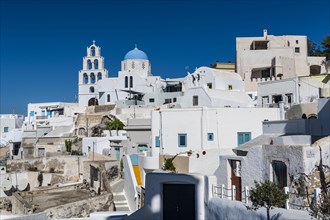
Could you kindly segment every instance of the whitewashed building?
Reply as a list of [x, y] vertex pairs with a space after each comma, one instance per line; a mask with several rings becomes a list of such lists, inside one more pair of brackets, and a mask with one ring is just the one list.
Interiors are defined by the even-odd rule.
[[293, 105], [304, 103], [317, 102], [318, 99], [324, 97], [330, 97], [330, 79], [329, 74], [321, 74], [323, 75], [311, 76], [303, 76], [273, 81], [258, 83], [258, 106], [267, 107], [274, 107], [278, 106], [279, 102], [283, 102], [286, 107], [288, 108]]
[[178, 102], [180, 107], [184, 108], [191, 107], [200, 107], [204, 106], [209, 107], [252, 107], [253, 105], [252, 99], [244, 92], [244, 83], [242, 80], [241, 76], [236, 73], [216, 69], [207, 67], [199, 67], [193, 74], [188, 74], [184, 81], [184, 93], [182, 97], [180, 97]]
[[[290, 191], [295, 189], [296, 186], [300, 187], [301, 181], [297, 181], [303, 175], [307, 176], [318, 170], [317, 167], [321, 161], [326, 166], [330, 165], [329, 157], [330, 153], [330, 98], [323, 98], [318, 101], [318, 119], [301, 119], [289, 120], [267, 121], [263, 122], [263, 134], [240, 146], [233, 149], [236, 155], [224, 155], [220, 156], [220, 160], [219, 167], [222, 167], [222, 172], [215, 173], [218, 179], [218, 185], [224, 184], [227, 186], [235, 185], [237, 190], [237, 197], [240, 197], [244, 186], [253, 186], [255, 181], [262, 181], [269, 180], [274, 182], [280, 187], [290, 187]], [[314, 187], [319, 185], [317, 176], [311, 185], [306, 185], [306, 187]]]
[[269, 120], [276, 120], [280, 119], [280, 113], [278, 108], [269, 109], [261, 108], [210, 108], [202, 107], [200, 108], [170, 109], [163, 109], [152, 112], [152, 155], [156, 156], [160, 154], [175, 154], [191, 150], [211, 149], [234, 148], [262, 134], [262, 121]]
[[83, 113], [85, 110], [85, 108], [79, 107], [77, 103], [53, 102], [46, 103], [28, 103], [28, 113], [24, 121], [24, 125], [23, 127], [27, 130], [34, 130], [41, 126], [48, 126], [52, 127], [63, 126], [72, 126], [74, 121], [74, 117], [80, 113]]
[[308, 57], [307, 36], [296, 36], [292, 35], [278, 36], [268, 35], [267, 30], [263, 30], [263, 36], [259, 37], [240, 37], [236, 38], [236, 72], [241, 75], [245, 83], [245, 87], [246, 91], [252, 93], [257, 91], [257, 83], [262, 82], [301, 76], [317, 75], [321, 73], [325, 73], [325, 67], [323, 64], [325, 61], [325, 57]]
[[10, 133], [12, 130], [21, 128], [23, 124], [24, 118], [24, 116], [23, 115], [11, 114], [1, 114], [0, 117], [0, 135], [1, 139], [6, 139], [7, 136], [11, 134]]

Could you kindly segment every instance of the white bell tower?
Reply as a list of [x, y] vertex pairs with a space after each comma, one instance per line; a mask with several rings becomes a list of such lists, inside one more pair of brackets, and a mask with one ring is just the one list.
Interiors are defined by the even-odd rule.
[[98, 105], [99, 94], [97, 85], [99, 81], [105, 78], [108, 78], [108, 71], [104, 67], [104, 59], [101, 55], [101, 47], [95, 45], [95, 41], [93, 41], [93, 44], [87, 48], [87, 56], [83, 57], [83, 68], [79, 71], [78, 82], [78, 86], [79, 106], [85, 106]]

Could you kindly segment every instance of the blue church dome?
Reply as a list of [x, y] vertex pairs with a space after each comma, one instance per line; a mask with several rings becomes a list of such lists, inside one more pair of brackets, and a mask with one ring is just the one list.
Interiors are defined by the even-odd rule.
[[136, 46], [135, 49], [134, 49], [130, 51], [125, 55], [124, 60], [131, 59], [141, 59], [148, 60], [148, 58], [146, 54], [143, 51], [139, 50]]

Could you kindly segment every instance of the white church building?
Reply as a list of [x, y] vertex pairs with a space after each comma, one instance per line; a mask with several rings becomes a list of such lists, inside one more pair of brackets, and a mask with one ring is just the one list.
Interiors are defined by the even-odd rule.
[[[94, 105], [102, 105], [117, 104], [118, 106], [139, 105], [155, 105], [164, 104], [166, 100], [171, 99], [171, 102], [176, 100], [176, 97], [181, 95], [181, 91], [180, 82], [168, 83], [159, 76], [153, 76], [151, 72], [151, 64], [146, 54], [136, 47], [125, 55], [124, 59], [121, 63], [121, 69], [118, 73], [118, 77], [108, 77], [108, 72], [104, 66], [104, 59], [101, 55], [101, 48], [95, 45], [95, 40], [92, 45], [87, 48], [87, 55], [83, 59], [83, 69], [79, 71], [79, 80], [78, 84], [79, 90], [79, 105], [84, 107]], [[168, 91], [168, 88], [175, 88]], [[167, 84], [169, 85], [166, 91]], [[144, 97], [145, 94], [149, 94], [148, 95]]]

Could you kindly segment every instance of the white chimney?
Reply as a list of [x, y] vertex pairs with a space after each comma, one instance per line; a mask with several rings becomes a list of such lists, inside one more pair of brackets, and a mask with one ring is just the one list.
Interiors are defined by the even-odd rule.
[[267, 29], [264, 29], [263, 31], [263, 35], [266, 41], [267, 39]]

